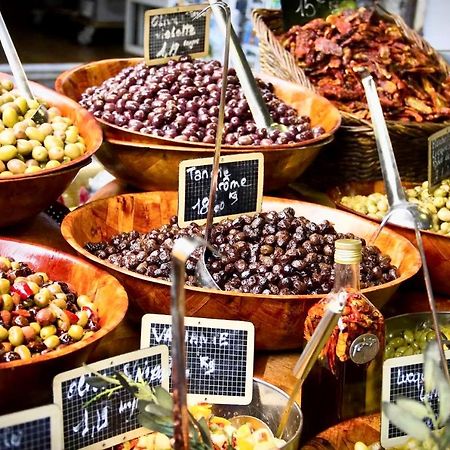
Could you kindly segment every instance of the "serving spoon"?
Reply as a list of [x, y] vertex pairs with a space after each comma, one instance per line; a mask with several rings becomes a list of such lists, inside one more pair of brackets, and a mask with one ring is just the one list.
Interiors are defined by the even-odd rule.
[[[0, 40], [11, 70], [17, 88], [22, 95], [27, 99], [37, 102], [32, 92], [26, 75], [12, 40], [1, 13], [0, 14]], [[31, 118], [36, 124], [41, 124], [48, 121], [48, 115], [47, 110], [43, 105], [39, 105], [35, 112]]]

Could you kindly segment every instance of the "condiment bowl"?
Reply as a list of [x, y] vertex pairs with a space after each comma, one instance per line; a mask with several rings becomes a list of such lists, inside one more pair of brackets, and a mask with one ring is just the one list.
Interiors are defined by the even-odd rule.
[[[178, 164], [183, 160], [213, 156], [214, 145], [210, 144], [179, 141], [124, 129], [97, 118], [104, 132], [105, 140], [97, 156], [109, 171], [117, 177], [142, 190], [176, 190], [178, 186]], [[340, 125], [341, 119], [338, 110], [326, 99], [298, 85], [264, 75], [257, 75], [262, 79], [273, 84], [277, 96], [296, 109], [300, 115], [310, 115], [312, 126], [322, 126], [326, 131], [320, 137], [296, 144], [265, 146], [240, 146], [222, 145], [222, 154], [230, 154], [246, 152], [263, 152], [265, 160], [265, 190], [269, 191], [285, 186], [300, 176], [313, 161], [321, 149], [332, 140], [334, 134]], [[99, 61], [80, 66], [63, 73], [57, 78], [55, 86], [57, 91], [78, 102], [86, 88], [100, 84], [126, 67], [135, 65], [142, 60], [134, 57], [133, 59], [112, 59]]]
[[[145, 276], [111, 264], [96, 257], [84, 249], [85, 243], [102, 241], [118, 233], [135, 230], [145, 232], [165, 224], [177, 211], [177, 192], [150, 192], [146, 193], [121, 195], [89, 203], [71, 212], [63, 221], [61, 231], [68, 243], [81, 254], [105, 268], [120, 280], [127, 290], [130, 300], [146, 312], [168, 314], [170, 310], [170, 282]], [[256, 348], [261, 349], [278, 349], [297, 348], [302, 345], [303, 325], [307, 311], [323, 295], [266, 295], [214, 290], [205, 288], [186, 286], [186, 315], [193, 316], [252, 321], [256, 329]], [[400, 277], [383, 285], [362, 290], [378, 306], [385, 304], [402, 282], [413, 276], [419, 269], [421, 265], [418, 251], [408, 240], [391, 230], [384, 229], [376, 243], [380, 249], [391, 256], [393, 264], [399, 268]], [[314, 204], [292, 200], [264, 197], [262, 211], [274, 210], [279, 211], [288, 206], [294, 208], [297, 214], [316, 222], [330, 219], [338, 232], [350, 232], [370, 241], [377, 228], [374, 223], [345, 212]]]
[[0, 414], [35, 406], [51, 402], [52, 394], [51, 389], [53, 377], [59, 373], [79, 366], [86, 361], [99, 342], [113, 330], [123, 319], [127, 310], [128, 302], [127, 294], [119, 282], [111, 275], [83, 259], [43, 246], [26, 243], [10, 239], [0, 238], [0, 255], [14, 258], [15, 260], [27, 263], [33, 270], [46, 272], [52, 280], [65, 282], [78, 294], [86, 294], [91, 297], [98, 310], [101, 328], [90, 337], [44, 355], [36, 356], [28, 360], [21, 360], [0, 363]]
[[[449, 296], [450, 294], [450, 278], [448, 275], [450, 272], [450, 237], [430, 231], [422, 231], [422, 237], [433, 289], [434, 292]], [[384, 184], [382, 181], [372, 181], [370, 182], [350, 182], [333, 188], [328, 192], [330, 197], [338, 208], [351, 213], [359, 217], [363, 217], [376, 223], [381, 221], [379, 220], [370, 218], [342, 204], [341, 200], [343, 196], [360, 195], [368, 195], [375, 192], [385, 193]], [[412, 242], [415, 242], [415, 232], [409, 229], [389, 224], [388, 227]], [[415, 183], [402, 183], [407, 188], [413, 187]]]
[[[71, 118], [85, 140], [87, 151], [81, 157], [52, 169], [46, 169], [33, 174], [19, 175], [8, 178], [0, 179], [0, 212], [0, 227], [10, 226], [31, 218], [44, 210], [60, 196], [68, 186], [81, 168], [90, 162], [92, 156], [102, 143], [102, 134], [101, 129], [92, 115], [82, 108], [75, 102], [64, 96], [39, 84], [31, 83], [34, 94], [38, 97], [46, 101], [49, 105], [58, 107], [63, 116]], [[0, 74], [0, 79], [11, 78], [7, 74]]]

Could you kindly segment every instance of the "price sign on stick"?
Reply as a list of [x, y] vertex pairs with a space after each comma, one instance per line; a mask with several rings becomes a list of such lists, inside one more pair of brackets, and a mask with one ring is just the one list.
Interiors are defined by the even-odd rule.
[[[197, 402], [204, 402], [220, 404], [250, 404], [252, 396], [253, 361], [254, 345], [254, 325], [250, 322], [223, 320], [189, 317], [185, 317], [185, 328], [186, 364], [188, 388], [188, 399]], [[142, 319], [141, 338], [141, 348], [164, 344], [171, 348], [172, 336], [171, 317], [165, 315], [145, 314]]]
[[[394, 402], [399, 397], [404, 397], [418, 401], [423, 401], [425, 397], [425, 391], [423, 379], [423, 354], [419, 355], [415, 355], [393, 358], [386, 360], [383, 366], [382, 402]], [[404, 443], [409, 438], [406, 434], [391, 423], [386, 415], [382, 412], [381, 421], [381, 443], [384, 448], [395, 447]], [[435, 413], [438, 413], [439, 398], [434, 390], [429, 396], [430, 403]], [[450, 351], [446, 351], [446, 355], [447, 363], [450, 369]]]
[[49, 405], [21, 411], [11, 414], [0, 416], [0, 449], [35, 450], [40, 450], [44, 449], [55, 450], [61, 450], [63, 446], [62, 419], [61, 410], [55, 405]]
[[[220, 162], [214, 211], [214, 220], [217, 221], [225, 217], [232, 218], [248, 213], [260, 212], [262, 205], [264, 167], [262, 153], [220, 156]], [[185, 226], [193, 221], [202, 224], [206, 222], [212, 173], [213, 158], [198, 159], [182, 161], [179, 167], [178, 222], [180, 226]]]
[[[109, 397], [105, 397], [85, 407], [87, 402], [99, 394], [100, 389], [88, 384], [86, 380], [91, 375], [86, 366], [56, 375], [53, 384], [54, 401], [61, 409], [63, 417], [64, 443], [65, 450], [98, 449], [104, 449], [145, 434], [149, 431], [138, 424], [137, 400], [130, 394], [123, 389]], [[142, 379], [152, 386], [161, 386], [168, 389], [169, 371], [168, 349], [165, 345], [132, 352], [91, 364], [89, 368], [107, 376], [119, 371], [135, 381]]]
[[206, 11], [203, 15], [198, 16], [198, 13], [204, 9], [207, 5], [199, 4], [201, 5], [191, 5], [168, 8], [155, 9], [147, 10], [144, 17], [145, 22], [144, 27], [144, 44], [145, 60], [148, 65], [162, 64], [172, 59], [188, 54], [194, 58], [208, 55], [209, 49], [209, 33], [210, 11]]
[[450, 177], [450, 127], [448, 127], [436, 133], [435, 133], [428, 138], [428, 177], [429, 189], [433, 189], [435, 187], [444, 179]]

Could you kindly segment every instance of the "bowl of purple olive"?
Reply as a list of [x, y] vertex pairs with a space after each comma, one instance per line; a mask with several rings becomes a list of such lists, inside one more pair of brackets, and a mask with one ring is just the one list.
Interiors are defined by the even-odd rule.
[[[256, 349], [284, 349], [301, 347], [304, 321], [309, 308], [331, 290], [334, 279], [334, 241], [340, 238], [361, 238], [363, 245], [363, 258], [361, 266], [361, 285], [368, 298], [379, 307], [386, 303], [401, 283], [416, 274], [421, 265], [419, 253], [410, 241], [389, 229], [383, 229], [374, 246], [368, 243], [376, 231], [378, 225], [368, 220], [342, 211], [306, 202], [265, 197], [261, 213], [223, 220], [213, 225], [210, 242], [221, 252], [221, 257], [207, 259], [207, 268], [221, 290], [199, 287], [196, 278], [196, 268], [199, 254], [194, 252], [186, 263], [186, 315], [192, 316], [251, 321], [256, 327]], [[170, 285], [171, 251], [175, 240], [181, 236], [202, 235], [203, 227], [194, 223], [182, 228], [177, 224], [177, 192], [154, 192], [119, 195], [91, 202], [71, 212], [63, 221], [61, 231], [67, 242], [79, 253], [112, 273], [125, 286], [131, 302], [144, 312], [170, 314]]]
[[[53, 378], [57, 373], [77, 367], [87, 360], [90, 354], [101, 340], [116, 328], [125, 315], [128, 305], [127, 294], [119, 282], [111, 275], [81, 258], [42, 246], [1, 238], [0, 244], [0, 414], [51, 402], [51, 387]], [[26, 395], [19, 395], [17, 390], [26, 387]]]
[[[56, 81], [56, 90], [78, 102], [95, 116], [103, 128], [105, 141], [97, 155], [100, 160], [113, 175], [139, 188], [146, 190], [176, 190], [178, 183], [178, 173], [173, 170], [182, 160], [212, 156], [217, 126], [222, 72], [221, 64], [217, 61], [197, 60], [184, 57], [177, 61], [169, 61], [166, 65], [152, 67], [146, 66], [142, 59], [114, 59], [98, 61], [77, 67], [60, 75]], [[326, 144], [330, 143], [341, 122], [339, 111], [326, 99], [298, 85], [264, 75], [258, 76], [258, 85], [274, 121], [283, 127], [270, 130], [257, 128], [235, 72], [231, 67], [227, 77], [228, 85], [222, 153], [263, 152], [265, 160], [265, 190], [272, 190], [285, 186], [300, 176]]]

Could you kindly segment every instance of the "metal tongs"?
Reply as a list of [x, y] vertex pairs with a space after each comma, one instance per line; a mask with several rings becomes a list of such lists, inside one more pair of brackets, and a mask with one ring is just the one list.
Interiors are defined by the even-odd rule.
[[[36, 101], [36, 100], [32, 92], [26, 75], [12, 40], [2, 16], [0, 12], [0, 40], [11, 70], [16, 86], [19, 91], [26, 99]], [[31, 118], [35, 123], [40, 124], [44, 123], [48, 121], [48, 114], [46, 108], [42, 105], [39, 106], [34, 114]]]
[[420, 229], [429, 229], [431, 225], [431, 220], [428, 214], [418, 209], [417, 205], [407, 201], [400, 179], [392, 145], [373, 77], [366, 69], [358, 70], [361, 76], [369, 108], [383, 176], [388, 199], [390, 207], [388, 213], [383, 219], [373, 240], [375, 241], [384, 226], [389, 222], [404, 227], [414, 229], [418, 248], [421, 257], [423, 274], [430, 308], [433, 320], [433, 326], [440, 351], [441, 364], [446, 378], [450, 383], [450, 378], [439, 326], [438, 316], [422, 239]]

